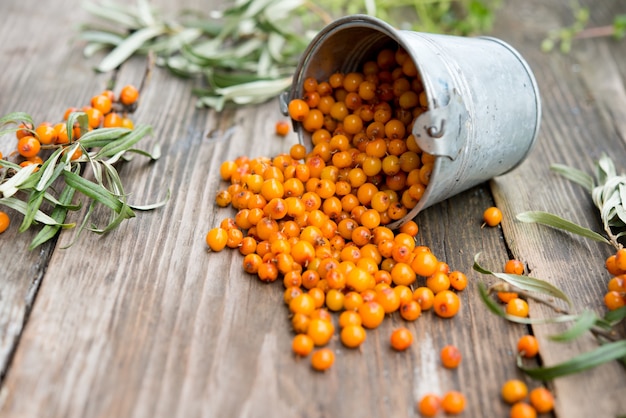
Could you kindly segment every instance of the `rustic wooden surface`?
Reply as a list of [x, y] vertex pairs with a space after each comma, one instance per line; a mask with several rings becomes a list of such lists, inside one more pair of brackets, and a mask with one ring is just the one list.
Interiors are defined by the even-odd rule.
[[[268, 156], [285, 151], [297, 138], [278, 139], [273, 133], [274, 122], [281, 117], [277, 102], [218, 113], [194, 107], [191, 84], [156, 69], [135, 120], [154, 126], [155, 132], [142, 146], [162, 145], [162, 158], [153, 164], [137, 158], [120, 169], [133, 203], [157, 202], [170, 190], [172, 199], [164, 208], [139, 215], [104, 237], [84, 233], [71, 248], [72, 232], [33, 252], [26, 249], [35, 231], [18, 234], [19, 217], [11, 211], [13, 224], [0, 238], [0, 417], [369, 417], [415, 417], [417, 400], [426, 391], [462, 390], [468, 398], [466, 417], [508, 417], [508, 407], [499, 399], [499, 388], [506, 379], [524, 377], [515, 367], [514, 344], [519, 336], [532, 331], [541, 341], [540, 363], [553, 364], [596, 346], [590, 335], [567, 344], [552, 343], [546, 337], [563, 327], [513, 325], [493, 316], [480, 302], [475, 283], [490, 280], [471, 270], [474, 255], [480, 252], [483, 265], [498, 271], [510, 256], [524, 261], [533, 276], [543, 278], [563, 288], [579, 309], [588, 308], [604, 313], [602, 298], [609, 278], [602, 265], [611, 249], [554, 230], [515, 222], [514, 215], [525, 210], [546, 210], [599, 230], [598, 216], [589, 198], [581, 188], [549, 172], [549, 164], [559, 162], [591, 172], [594, 161], [606, 151], [623, 170], [626, 153], [626, 43], [594, 38], [577, 42], [571, 55], [541, 53], [538, 45], [549, 29], [572, 23], [568, 1], [508, 1], [498, 14], [493, 34], [515, 46], [533, 68], [543, 99], [543, 121], [537, 145], [520, 168], [422, 212], [417, 219], [421, 229], [419, 239], [454, 268], [467, 272], [472, 285], [462, 293], [462, 313], [448, 321], [427, 313], [409, 326], [417, 340], [407, 353], [395, 353], [387, 345], [390, 331], [404, 322], [395, 316], [371, 333], [361, 351], [345, 350], [337, 339], [330, 344], [338, 356], [335, 366], [325, 374], [312, 372], [307, 360], [295, 360], [290, 351], [291, 332], [279, 282], [268, 286], [243, 273], [238, 252], [207, 253], [203, 235], [232, 211], [214, 208], [213, 197], [224, 186], [217, 175], [220, 162], [243, 154]], [[39, 120], [57, 120], [67, 106], [80, 105], [104, 87], [110, 75], [93, 73], [96, 61], [83, 58], [74, 26], [88, 17], [77, 1], [0, 1], [0, 63], [0, 114], [24, 110]], [[626, 373], [616, 362], [547, 383], [557, 397], [555, 417], [614, 417], [626, 414]], [[465, 357], [459, 370], [446, 370], [438, 365], [437, 350], [449, 342], [459, 346]], [[626, 2], [593, 3], [591, 24], [604, 24], [626, 9]], [[118, 85], [138, 82], [145, 64], [138, 58], [123, 66], [116, 77]], [[480, 228], [482, 211], [495, 202], [506, 215], [500, 228]], [[166, 7], [210, 8], [210, 2], [187, 0]], [[531, 303], [531, 317], [551, 315], [545, 307]], [[3, 137], [0, 150], [7, 155], [14, 143]], [[525, 379], [532, 388], [542, 383]]]

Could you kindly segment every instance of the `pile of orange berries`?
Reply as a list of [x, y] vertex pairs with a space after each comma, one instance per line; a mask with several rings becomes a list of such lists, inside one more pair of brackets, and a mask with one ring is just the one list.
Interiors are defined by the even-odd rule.
[[[68, 134], [66, 122], [55, 123], [43, 122], [36, 126], [24, 122], [19, 124], [15, 134], [17, 139], [16, 150], [10, 155], [16, 157], [20, 166], [25, 167], [31, 165], [41, 165], [44, 161], [44, 151], [61, 147], [65, 147], [80, 139], [82, 133], [79, 124], [75, 123], [72, 132]], [[139, 97], [139, 90], [132, 85], [126, 85], [121, 90], [117, 98], [112, 90], [106, 90], [92, 97], [89, 105], [81, 108], [71, 107], [64, 112], [64, 122], [68, 119], [71, 113], [81, 111], [85, 113], [88, 119], [88, 130], [103, 128], [115, 128], [119, 127], [133, 129], [134, 125], [129, 116], [136, 108]], [[11, 221], [5, 212], [0, 212], [0, 233], [5, 232]], [[78, 147], [70, 158], [75, 161], [82, 156], [82, 150]], [[0, 153], [0, 160], [4, 159], [2, 153]]]
[[[243, 255], [243, 269], [265, 282], [283, 281], [283, 298], [290, 311], [293, 332], [292, 350], [299, 356], [311, 355], [311, 365], [318, 370], [327, 370], [336, 358], [326, 346], [338, 328], [340, 340], [348, 348], [358, 348], [366, 341], [366, 330], [374, 329], [395, 312], [407, 321], [414, 321], [431, 308], [439, 317], [448, 318], [458, 314], [461, 302], [458, 293], [467, 286], [466, 274], [452, 269], [426, 246], [417, 244], [418, 225], [405, 217], [421, 198], [429, 181], [435, 158], [420, 149], [411, 133], [413, 121], [427, 108], [427, 100], [414, 64], [405, 50], [383, 49], [374, 60], [365, 62], [361, 72], [333, 73], [326, 82], [307, 77], [303, 83], [304, 97], [290, 101], [289, 116], [300, 123], [311, 138], [312, 151], [300, 144], [293, 145], [288, 152], [274, 157], [239, 158], [221, 164], [220, 175], [231, 184], [215, 196], [220, 207], [232, 206], [237, 211], [234, 217], [224, 219], [206, 234], [206, 243], [211, 250], [236, 249]], [[412, 335], [406, 328], [394, 331], [389, 344], [398, 351], [411, 346]], [[401, 219], [403, 225], [395, 232], [385, 225]], [[335, 323], [332, 313], [339, 315]]]
[[626, 306], [626, 248], [621, 248], [614, 254], [608, 257], [606, 261], [606, 270], [613, 276], [608, 283], [608, 287], [607, 292], [604, 297], [604, 303], [609, 310], [614, 310]]
[[536, 418], [537, 414], [548, 413], [552, 411], [554, 407], [554, 398], [551, 392], [546, 388], [541, 386], [533, 389], [529, 392], [527, 385], [523, 381], [516, 379], [512, 379], [505, 382], [501, 388], [501, 395], [503, 400], [507, 403], [511, 405], [510, 418]]

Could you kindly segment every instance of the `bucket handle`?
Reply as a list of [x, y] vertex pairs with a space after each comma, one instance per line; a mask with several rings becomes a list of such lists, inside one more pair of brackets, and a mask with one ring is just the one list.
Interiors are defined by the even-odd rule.
[[468, 113], [465, 107], [461, 96], [456, 89], [453, 89], [451, 97], [448, 103], [441, 107], [434, 108], [423, 113], [416, 119], [413, 130], [414, 135], [417, 143], [423, 151], [435, 156], [444, 156], [454, 160], [458, 157], [462, 150], [465, 140], [465, 124], [468, 118]]

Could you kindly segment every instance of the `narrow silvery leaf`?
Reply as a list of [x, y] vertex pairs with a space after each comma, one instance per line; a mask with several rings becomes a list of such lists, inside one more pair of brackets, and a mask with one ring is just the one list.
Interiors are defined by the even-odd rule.
[[594, 186], [594, 178], [583, 171], [559, 164], [554, 164], [549, 168], [553, 171], [585, 188], [589, 192], [591, 192]]
[[576, 373], [595, 367], [626, 356], [626, 340], [621, 340], [614, 342], [605, 344], [593, 350], [586, 352], [559, 364], [547, 367], [524, 368], [519, 361], [518, 365], [521, 370], [532, 378], [540, 380], [552, 380], [559, 377]]
[[148, 27], [140, 29], [133, 33], [109, 53], [101, 62], [97, 68], [98, 71], [103, 72], [107, 72], [116, 68], [132, 55], [146, 42], [164, 33], [164, 28], [161, 26], [157, 26], [153, 27]]
[[[27, 203], [23, 201], [13, 197], [9, 197], [0, 199], [0, 204], [4, 205], [24, 214], [28, 211]], [[59, 223], [52, 218], [48, 215], [41, 211], [37, 211], [34, 218], [37, 222], [48, 225], [64, 225]]]
[[581, 226], [550, 213], [541, 211], [531, 211], [527, 212], [521, 213], [516, 217], [519, 221], [529, 223], [537, 223], [541, 224], [572, 233], [603, 243], [610, 244], [610, 242], [603, 236], [587, 228]]
[[589, 310], [584, 310], [580, 315], [575, 322], [572, 327], [562, 333], [549, 336], [551, 340], [563, 342], [571, 341], [575, 339], [584, 333], [590, 330], [596, 323], [598, 319], [597, 315], [593, 312]]
[[129, 14], [115, 9], [111, 7], [107, 7], [91, 2], [86, 2], [82, 5], [88, 12], [96, 16], [114, 23], [120, 24], [129, 28], [130, 29], [136, 29], [140, 27], [139, 22]]
[[150, 26], [154, 25], [155, 21], [149, 2], [146, 0], [137, 0], [138, 17], [145, 26]]
[[10, 197], [14, 195], [19, 189], [21, 185], [25, 183], [32, 174], [39, 168], [36, 164], [32, 164], [17, 170], [16, 174], [6, 181], [0, 185], [0, 196], [4, 198]]
[[80, 39], [90, 42], [115, 46], [121, 43], [125, 38], [121, 35], [116, 33], [104, 31], [94, 30], [85, 30], [79, 34]]

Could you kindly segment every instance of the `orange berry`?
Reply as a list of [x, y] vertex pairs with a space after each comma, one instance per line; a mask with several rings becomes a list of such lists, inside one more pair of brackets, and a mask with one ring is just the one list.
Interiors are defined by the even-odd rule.
[[413, 342], [413, 336], [410, 331], [406, 328], [402, 327], [395, 330], [391, 333], [390, 341], [392, 348], [398, 351], [403, 351], [410, 347]]
[[311, 337], [305, 334], [298, 334], [293, 338], [292, 343], [292, 350], [298, 355], [304, 357], [311, 353], [314, 347], [314, 343]]
[[289, 125], [285, 120], [281, 120], [276, 122], [275, 127], [275, 133], [280, 136], [285, 136], [289, 133], [290, 127], [289, 129]]
[[457, 347], [453, 345], [444, 346], [440, 352], [440, 358], [444, 367], [449, 368], [456, 368], [460, 363], [462, 359], [462, 355]]
[[605, 306], [610, 310], [615, 310], [620, 308], [626, 305], [626, 300], [621, 292], [614, 291], [610, 291], [605, 294], [604, 299]]
[[32, 130], [34, 129], [33, 125], [29, 123], [20, 123], [15, 133], [17, 139], [19, 140], [23, 138], [28, 136], [32, 136], [33, 134]]
[[424, 287], [418, 287], [413, 293], [413, 298], [419, 305], [423, 312], [429, 309], [433, 306], [434, 298], [434, 294], [430, 288]]
[[536, 418], [537, 412], [532, 406], [524, 402], [517, 402], [511, 407], [510, 412], [510, 418]]
[[422, 416], [427, 417], [432, 417], [436, 416], [439, 412], [441, 408], [441, 403], [442, 399], [436, 394], [429, 393], [423, 396], [420, 400], [418, 406], [419, 412]]
[[378, 302], [371, 300], [372, 301], [365, 302], [358, 307], [357, 311], [361, 317], [362, 325], [367, 328], [372, 329], [378, 327], [382, 322], [385, 316], [385, 312], [382, 306]]
[[497, 296], [500, 301], [504, 303], [508, 303], [509, 301], [513, 299], [518, 298], [518, 294], [514, 292], [497, 292]]
[[417, 319], [421, 314], [422, 309], [417, 301], [413, 300], [407, 302], [400, 305], [399, 311], [402, 318], [408, 321], [413, 321]]
[[334, 332], [334, 326], [332, 322], [317, 318], [310, 320], [308, 329], [307, 334], [312, 340], [316, 346], [322, 346], [327, 344], [332, 336]]
[[112, 100], [108, 95], [103, 93], [104, 94], [97, 95], [92, 97], [90, 102], [92, 107], [100, 111], [104, 115], [110, 112], [112, 107]]
[[501, 395], [504, 401], [510, 404], [513, 404], [522, 400], [528, 395], [528, 389], [526, 385], [523, 381], [516, 379], [512, 379], [505, 382], [501, 388]]
[[55, 143], [57, 138], [57, 133], [53, 126], [46, 124], [42, 124], [37, 127], [35, 132], [38, 139], [40, 143], [46, 145]]
[[539, 413], [546, 413], [552, 411], [554, 407], [554, 398], [552, 394], [549, 390], [544, 387], [538, 387], [530, 391], [529, 397], [530, 403], [535, 409]]
[[228, 239], [228, 232], [224, 229], [220, 227], [216, 227], [218, 228], [213, 228], [207, 233], [206, 238], [206, 242], [210, 249], [217, 252], [223, 250], [226, 246]]
[[123, 119], [119, 114], [115, 112], [112, 112], [107, 114], [104, 118], [103, 125], [103, 127], [107, 128], [111, 128], [122, 127], [123, 125]]
[[457, 291], [461, 291], [465, 289], [468, 283], [467, 278], [465, 274], [459, 271], [454, 271], [448, 274], [451, 287]]
[[510, 274], [520, 275], [524, 274], [525, 269], [524, 265], [521, 261], [512, 259], [514, 260], [508, 260], [505, 264], [504, 268], [504, 272]]
[[289, 102], [288, 108], [288, 112], [290, 117], [295, 120], [300, 122], [304, 121], [308, 114], [310, 109], [308, 105], [304, 100], [300, 99], [294, 99]]
[[502, 220], [503, 216], [501, 211], [496, 207], [490, 207], [484, 211], [483, 215], [483, 219], [486, 224], [491, 227], [495, 227], [495, 226], [499, 225]]
[[617, 251], [615, 255], [616, 256], [615, 261], [616, 267], [622, 271], [626, 271], [626, 248], [622, 248]]
[[10, 219], [8, 215], [4, 212], [0, 211], [0, 233], [1, 233], [5, 232], [8, 228], [10, 224]]
[[425, 277], [429, 277], [433, 275], [437, 270], [438, 262], [436, 256], [431, 253], [426, 251], [418, 252], [411, 263], [412, 268], [416, 274]]
[[433, 308], [436, 314], [441, 317], [446, 318], [452, 317], [457, 314], [460, 308], [460, 300], [458, 296], [453, 292], [449, 290], [443, 290], [434, 296], [433, 304]]
[[341, 331], [340, 336], [341, 341], [346, 347], [351, 348], [355, 348], [360, 346], [366, 339], [366, 332], [364, 328], [359, 324], [349, 324], [344, 327]]
[[510, 315], [521, 317], [527, 317], [529, 312], [529, 308], [528, 303], [524, 300], [520, 298], [513, 298], [507, 303], [506, 308], [506, 313]]
[[465, 397], [463, 394], [457, 391], [448, 391], [442, 399], [441, 406], [445, 413], [450, 414], [460, 414], [464, 410], [466, 402]]
[[41, 143], [35, 137], [31, 136], [25, 136], [18, 140], [17, 149], [20, 155], [27, 158], [36, 156], [39, 152], [41, 148]]
[[331, 349], [327, 348], [323, 348], [316, 351], [312, 354], [311, 359], [311, 364], [314, 369], [318, 371], [324, 371], [329, 369], [333, 365], [335, 358], [335, 354]]
[[517, 346], [517, 350], [519, 354], [527, 358], [531, 358], [537, 355], [539, 350], [539, 345], [537, 340], [534, 336], [530, 335], [523, 335], [518, 341]]
[[139, 92], [135, 86], [131, 85], [127, 85], [122, 88], [119, 97], [121, 103], [127, 106], [131, 105], [137, 102], [139, 96]]

